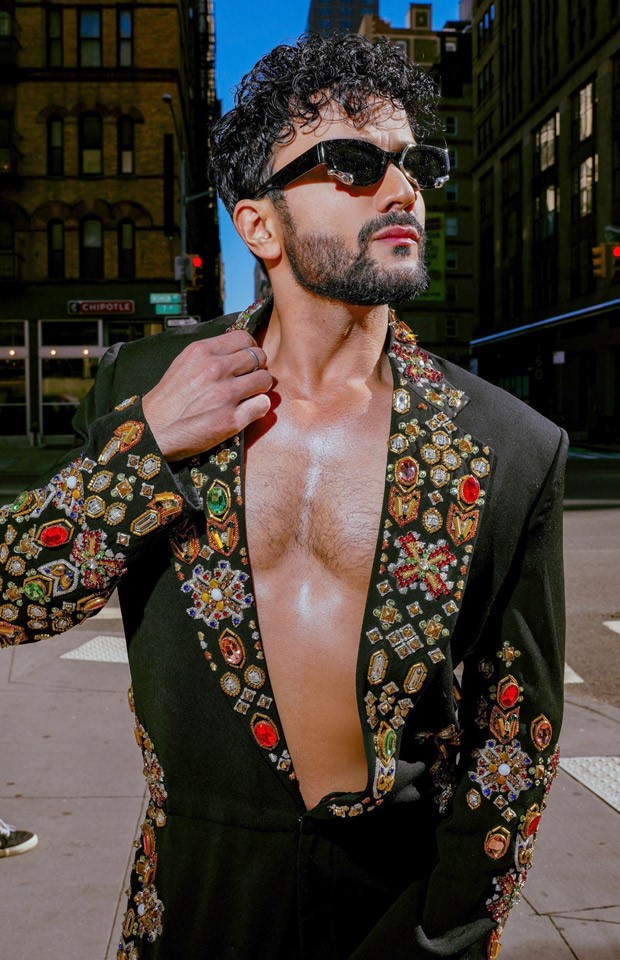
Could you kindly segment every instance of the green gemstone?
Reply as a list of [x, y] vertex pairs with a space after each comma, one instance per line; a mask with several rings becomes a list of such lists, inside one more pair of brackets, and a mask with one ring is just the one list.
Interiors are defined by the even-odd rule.
[[13, 503], [10, 508], [12, 512], [16, 512], [22, 508], [26, 504], [29, 499], [30, 495], [29, 491], [23, 491], [17, 498]]
[[207, 493], [207, 506], [209, 513], [213, 516], [220, 517], [224, 515], [229, 508], [230, 501], [228, 492], [221, 484], [214, 484]]
[[42, 600], [45, 596], [45, 591], [41, 584], [34, 582], [33, 583], [29, 583], [24, 586], [23, 591], [30, 600]]
[[396, 733], [393, 729], [389, 729], [385, 734], [383, 742], [383, 752], [387, 757], [391, 757], [396, 753], [397, 737]]

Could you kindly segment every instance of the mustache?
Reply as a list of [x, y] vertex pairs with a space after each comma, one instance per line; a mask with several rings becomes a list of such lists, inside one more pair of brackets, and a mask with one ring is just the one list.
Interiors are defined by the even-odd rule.
[[420, 237], [420, 245], [424, 246], [426, 235], [424, 228], [418, 219], [412, 214], [408, 214], [402, 211], [393, 211], [383, 216], [375, 218], [364, 225], [361, 229], [358, 235], [358, 240], [361, 250], [365, 251], [368, 246], [371, 237], [378, 231], [391, 226], [406, 226], [413, 227], [418, 233]]

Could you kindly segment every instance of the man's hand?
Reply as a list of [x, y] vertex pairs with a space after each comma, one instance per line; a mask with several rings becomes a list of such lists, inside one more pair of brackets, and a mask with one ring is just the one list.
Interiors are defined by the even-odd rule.
[[[266, 415], [271, 405], [267, 392], [271, 389], [273, 378], [266, 369], [266, 355], [247, 331], [235, 330], [216, 337], [193, 342], [176, 357], [158, 384], [143, 397], [143, 411], [163, 456], [169, 461], [175, 461], [206, 451], [245, 428], [248, 424]], [[255, 370], [255, 360], [248, 348], [258, 357], [259, 367]]]

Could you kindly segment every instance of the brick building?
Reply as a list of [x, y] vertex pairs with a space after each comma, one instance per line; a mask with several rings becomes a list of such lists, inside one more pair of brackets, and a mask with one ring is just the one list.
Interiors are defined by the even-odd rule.
[[474, 188], [478, 326], [471, 344], [480, 374], [512, 392], [568, 428], [572, 439], [605, 440], [606, 431], [620, 437], [620, 276], [595, 277], [592, 248], [607, 239], [620, 240], [620, 5], [617, 0], [574, 0], [570, 3], [547, 0], [528, 5], [511, 0], [478, 0], [473, 4], [474, 150]]
[[412, 327], [425, 347], [461, 365], [469, 366], [469, 344], [474, 324], [472, 190], [471, 178], [472, 142], [471, 30], [468, 20], [449, 21], [439, 30], [432, 30], [432, 3], [409, 3], [405, 27], [396, 27], [377, 16], [365, 16], [358, 32], [371, 39], [384, 36], [403, 48], [409, 58], [430, 72], [439, 84], [441, 95], [439, 115], [451, 162], [450, 180], [441, 190], [425, 192], [427, 240], [427, 259], [431, 281], [428, 291], [411, 302], [400, 305], [398, 312]]
[[[187, 206], [188, 248], [204, 256], [204, 289], [191, 295], [190, 309], [208, 318], [221, 312], [221, 271], [215, 198], [206, 181], [206, 128], [218, 112], [213, 73], [214, 39], [211, 0], [155, 0], [146, 6], [102, 1], [96, 7], [79, 2], [4, 2], [0, 10], [0, 435], [36, 441], [69, 435], [72, 413], [91, 385], [98, 360], [110, 343], [159, 332], [166, 321], [149, 302], [149, 292], [175, 292], [174, 259], [179, 252], [179, 182], [181, 148], [187, 157], [187, 195], [201, 194]], [[169, 93], [175, 116], [161, 97]]]
[[343, 32], [348, 33], [357, 31], [364, 16], [368, 14], [379, 14], [379, 0], [311, 0], [308, 17], [307, 29], [324, 35]]

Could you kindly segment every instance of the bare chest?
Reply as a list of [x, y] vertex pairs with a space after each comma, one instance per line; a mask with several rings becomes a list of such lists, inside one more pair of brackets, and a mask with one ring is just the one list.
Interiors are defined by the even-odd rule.
[[379, 418], [374, 422], [365, 424], [342, 423], [332, 427], [305, 432], [275, 429], [255, 442], [248, 451], [246, 467], [246, 518], [254, 569], [270, 569], [289, 559], [304, 557], [322, 566], [333, 576], [367, 582], [375, 551], [383, 497], [388, 436], [387, 425]]

